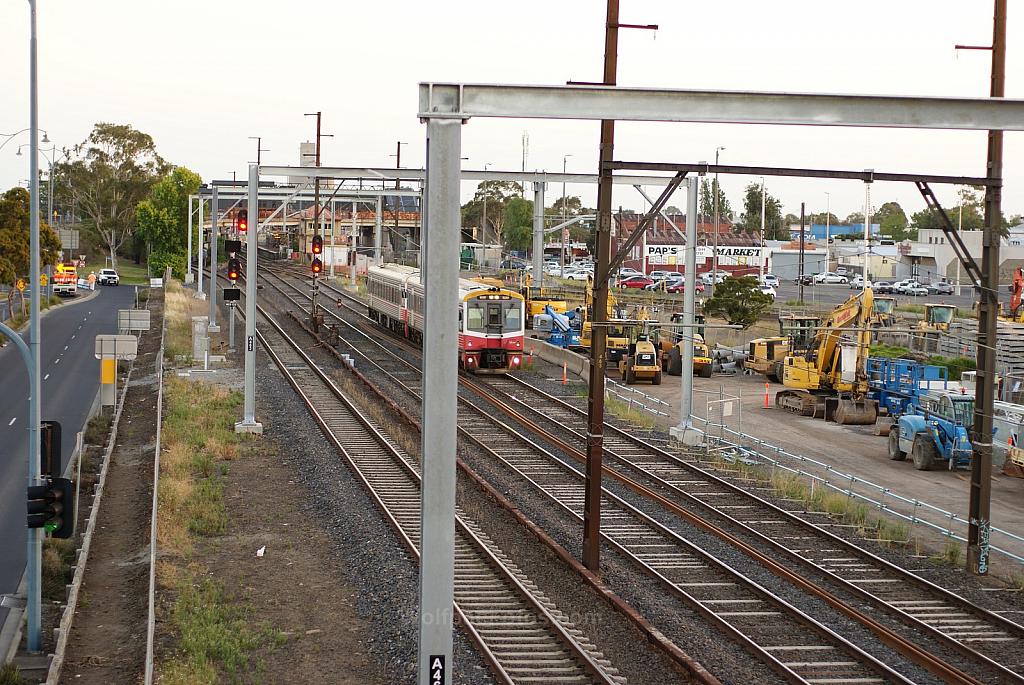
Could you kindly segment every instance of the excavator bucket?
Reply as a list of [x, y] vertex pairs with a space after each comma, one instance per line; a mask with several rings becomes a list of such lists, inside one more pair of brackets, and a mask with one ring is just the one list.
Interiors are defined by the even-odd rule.
[[[831, 398], [827, 401], [826, 420], [832, 420], [841, 425], [871, 425], [875, 423], [877, 418], [877, 406], [874, 401], [863, 399], [858, 400], [847, 398]], [[828, 412], [829, 405], [834, 408]]]

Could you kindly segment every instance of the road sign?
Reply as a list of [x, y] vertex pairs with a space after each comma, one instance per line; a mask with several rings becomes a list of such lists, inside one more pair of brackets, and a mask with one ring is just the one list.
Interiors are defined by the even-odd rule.
[[123, 331], [146, 331], [150, 330], [150, 311], [142, 309], [123, 309], [118, 311], [118, 330]]
[[40, 285], [44, 287], [47, 286], [48, 280], [47, 274], [45, 273], [41, 273], [40, 276]]
[[19, 278], [16, 283], [16, 286], [19, 291], [23, 293], [26, 288], [26, 283], [24, 279]]
[[100, 359], [133, 360], [137, 357], [138, 339], [133, 335], [97, 335], [95, 339], [95, 358]]

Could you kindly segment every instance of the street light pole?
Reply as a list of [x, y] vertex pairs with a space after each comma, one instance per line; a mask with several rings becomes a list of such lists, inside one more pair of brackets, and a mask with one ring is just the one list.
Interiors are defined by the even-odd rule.
[[826, 219], [826, 267], [825, 271], [831, 271], [831, 259], [830, 236], [830, 192], [825, 192], [827, 200]]
[[759, 270], [760, 280], [763, 282], [765, 274], [765, 233], [766, 219], [765, 215], [766, 211], [765, 179], [762, 175], [761, 180], [761, 214], [760, 241], [761, 253], [759, 261]]
[[[567, 221], [566, 200], [566, 182], [563, 180], [562, 188], [563, 192], [561, 202], [562, 206], [561, 219], [563, 224]], [[560, 263], [564, 268], [565, 260], [565, 231], [568, 230], [564, 228], [559, 230], [562, 232], [561, 239], [561, 252]], [[563, 174], [565, 174], [567, 166], [567, 158], [574, 155], [566, 153], [563, 157]]]
[[[38, 159], [39, 148], [38, 131], [38, 70], [37, 47], [37, 0], [29, 0], [30, 10], [30, 189], [30, 279], [32, 290], [30, 305], [30, 348], [32, 359], [29, 376], [30, 390], [28, 486], [41, 485], [40, 470], [41, 445], [40, 438], [41, 414], [41, 356], [40, 299], [42, 291], [40, 284], [40, 237]], [[40, 652], [41, 645], [41, 528], [29, 528], [27, 532], [27, 647], [30, 652]]]
[[268, 149], [262, 149], [261, 142], [262, 138], [258, 136], [248, 136], [248, 139], [257, 141], [257, 155], [256, 162], [257, 166], [261, 166], [261, 153], [264, 151], [271, 151]]
[[[716, 170], [714, 182], [714, 196], [713, 200], [714, 212], [714, 236], [712, 265], [711, 294], [713, 297], [716, 287], [718, 276], [719, 209], [719, 186], [718, 173]], [[719, 161], [719, 155], [720, 151], [726, 149], [723, 145], [715, 148], [715, 164], [717, 168]]]

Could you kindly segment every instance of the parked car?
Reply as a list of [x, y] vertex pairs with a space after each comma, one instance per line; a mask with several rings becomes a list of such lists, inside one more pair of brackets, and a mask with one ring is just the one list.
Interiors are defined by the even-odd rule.
[[525, 261], [518, 259], [505, 259], [500, 263], [499, 268], [502, 269], [513, 269], [524, 270], [528, 265]]
[[928, 288], [919, 284], [909, 287], [904, 290], [904, 294], [915, 296], [927, 296], [929, 293]]
[[643, 289], [654, 282], [649, 278], [642, 275], [636, 275], [620, 279], [617, 284], [620, 289]]
[[950, 295], [954, 295], [954, 284], [944, 281], [934, 283], [930, 284], [927, 287], [929, 294]]
[[619, 269], [618, 276], [620, 279], [629, 277], [634, 276], [643, 276], [644, 274], [637, 270], [630, 267], [623, 267]]
[[[666, 292], [671, 293], [681, 293], [685, 292], [685, 281], [681, 279], [677, 279], [675, 280], [671, 280], [666, 287]], [[701, 293], [705, 292], [705, 285], [698, 280], [695, 285], [695, 293]]]
[[115, 286], [119, 285], [119, 276], [115, 269], [107, 268], [102, 268], [97, 274], [97, 283], [100, 285], [110, 285]]
[[847, 275], [847, 271], [846, 267], [842, 266], [838, 266], [835, 273], [839, 274], [840, 275]]
[[848, 278], [840, 274], [833, 272], [822, 272], [824, 273], [815, 274], [813, 278], [815, 283], [832, 284], [844, 284], [848, 283]]
[[652, 279], [657, 281], [657, 280], [666, 278], [670, 272], [666, 270], [653, 270], [647, 275]]
[[927, 288], [915, 280], [911, 279], [904, 279], [893, 284], [893, 292], [896, 294], [905, 294], [914, 295], [919, 293], [911, 293], [910, 290], [925, 290], [920, 294], [928, 295]]
[[591, 272], [584, 269], [568, 267], [562, 272], [562, 277], [569, 280], [580, 281], [586, 281], [593, 277]]
[[765, 274], [763, 283], [774, 288], [779, 288], [780, 282], [777, 276], [773, 274], [769, 273], [770, 274]]
[[714, 272], [709, 272], [702, 273], [699, 280], [706, 285], [717, 284], [721, 283], [728, 277], [728, 273], [722, 271]]
[[[849, 284], [850, 289], [863, 289], [865, 286], [864, 277], [858, 274]], [[872, 283], [869, 279], [866, 283], [866, 287], [871, 288], [873, 287]]]
[[769, 295], [774, 301], [777, 295], [776, 290], [772, 287], [762, 283], [759, 287], [762, 294]]
[[814, 275], [805, 275], [801, 277], [797, 277], [794, 281], [797, 285], [814, 285]]
[[894, 292], [892, 283], [885, 281], [878, 281], [873, 286], [873, 291], [877, 294], [891, 294]]

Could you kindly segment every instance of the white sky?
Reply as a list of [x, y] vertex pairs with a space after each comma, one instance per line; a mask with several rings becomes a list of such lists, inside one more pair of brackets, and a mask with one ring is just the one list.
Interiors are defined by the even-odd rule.
[[[604, 0], [500, 3], [486, 0], [393, 0], [389, 2], [266, 2], [262, 0], [95, 1], [39, 0], [40, 122], [59, 146], [81, 142], [97, 121], [128, 123], [152, 135], [166, 160], [192, 168], [206, 179], [245, 175], [246, 163], [255, 159], [255, 134], [264, 137], [264, 164], [297, 164], [299, 142], [313, 137], [314, 121], [302, 113], [323, 110], [324, 165], [391, 166], [396, 140], [403, 140], [402, 166], [422, 166], [424, 127], [415, 119], [418, 81], [564, 84], [567, 80], [598, 81], [602, 70]], [[984, 96], [988, 93], [990, 52], [954, 52], [953, 44], [990, 44], [992, 0], [861, 0], [855, 4], [811, 0], [690, 2], [622, 0], [621, 22], [661, 25], [658, 32], [623, 30], [620, 40], [619, 85], [632, 86], [894, 94]], [[722, 163], [984, 176], [985, 133], [961, 132], [621, 123], [617, 126], [616, 158], [647, 161], [713, 161], [715, 146], [723, 145]], [[599, 129], [597, 123], [526, 120], [474, 120], [464, 127], [463, 152], [466, 168], [520, 169], [522, 131], [530, 132], [529, 168], [560, 172], [564, 153], [571, 171], [595, 171]], [[8, 0], [0, 4], [0, 62], [4, 68], [0, 134], [28, 126], [28, 2]], [[823, 211], [830, 192], [832, 211], [841, 217], [864, 206], [862, 182], [768, 178], [768, 191], [783, 200], [784, 212]], [[1006, 134], [1004, 212], [1024, 213], [1024, 135]], [[1018, 3], [1010, 2], [1007, 97], [1024, 97], [1023, 18]], [[7, 188], [29, 177], [27, 155], [15, 157], [16, 146], [28, 140], [24, 133], [0, 151], [0, 187]], [[925, 206], [912, 184], [875, 183], [872, 206], [895, 198], [911, 213]], [[736, 210], [748, 178], [722, 177], [721, 183]], [[644, 202], [630, 187], [617, 189], [614, 204], [638, 210]], [[592, 206], [593, 187], [569, 187]], [[954, 188], [937, 188], [944, 204], [954, 204]], [[247, 45], [257, 45], [254, 70], [246, 56]], [[549, 187], [548, 204], [562, 192]], [[684, 207], [682, 192], [671, 203]]]

